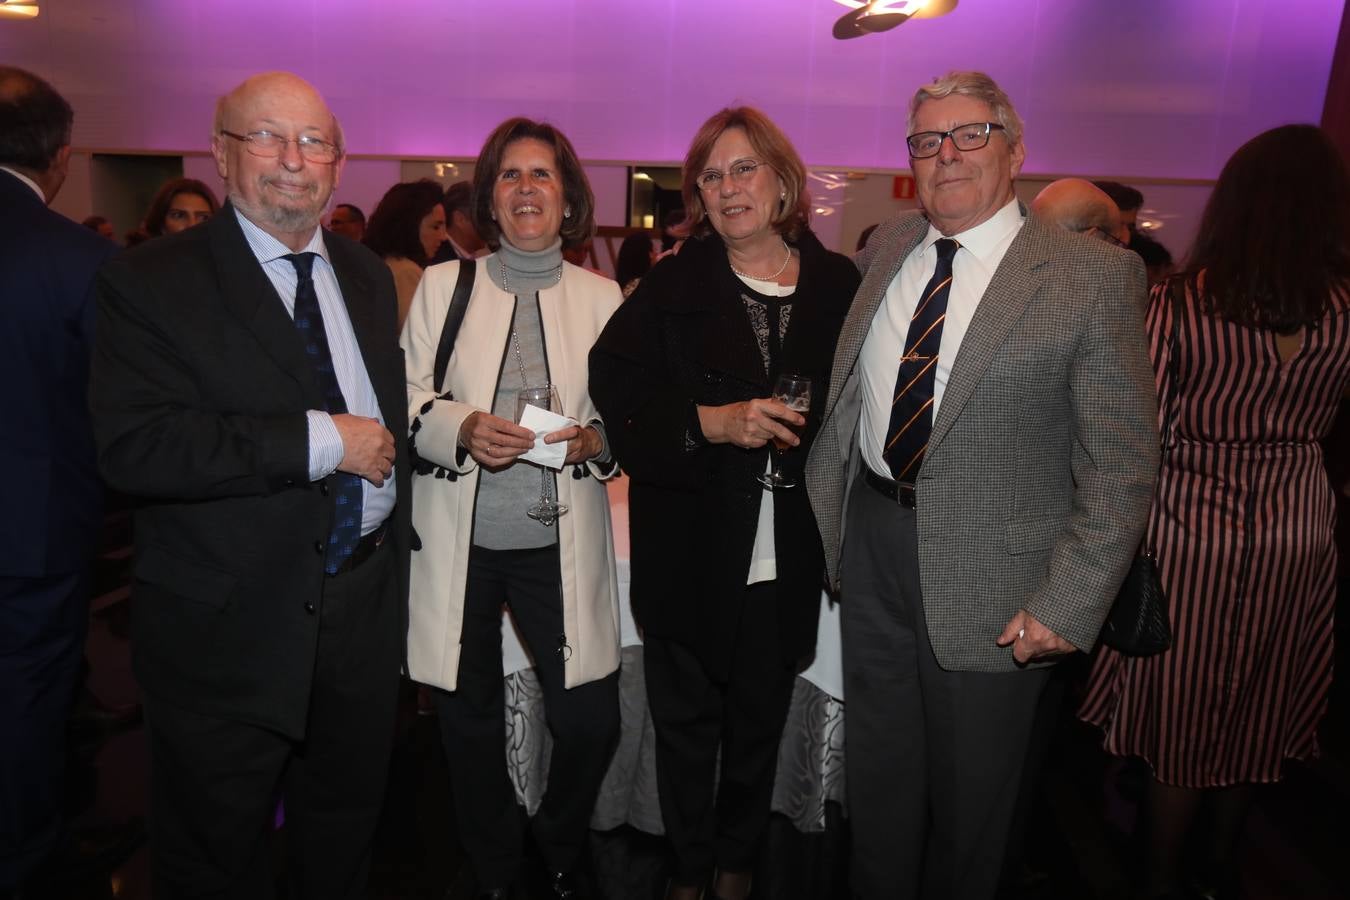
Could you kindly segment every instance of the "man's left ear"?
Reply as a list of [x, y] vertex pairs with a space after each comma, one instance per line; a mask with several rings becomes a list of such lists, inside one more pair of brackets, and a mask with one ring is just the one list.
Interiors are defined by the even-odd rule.
[[1018, 176], [1025, 160], [1025, 147], [1022, 141], [1019, 140], [1017, 144], [1011, 148], [1010, 155], [1010, 163], [1011, 177], [1015, 180]]
[[338, 187], [345, 164], [346, 159], [345, 153], [338, 157], [333, 164], [334, 169], [333, 174], [333, 185], [334, 191]]

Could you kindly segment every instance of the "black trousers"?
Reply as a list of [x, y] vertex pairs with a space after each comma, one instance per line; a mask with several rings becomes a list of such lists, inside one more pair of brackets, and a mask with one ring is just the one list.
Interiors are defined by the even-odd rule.
[[842, 566], [841, 622], [847, 715], [846, 772], [853, 839], [852, 885], [856, 897], [874, 900], [923, 897], [927, 900], [987, 900], [995, 895], [1027, 751], [1048, 669], [995, 673], [942, 670], [934, 657], [923, 612], [915, 512], [886, 499], [860, 480], [852, 488]]
[[83, 652], [88, 616], [88, 578], [84, 573], [31, 578], [0, 577], [0, 894], [16, 887], [56, 847], [62, 832], [66, 729]]
[[744, 611], [735, 639], [728, 679], [724, 682], [712, 678], [694, 650], [677, 642], [648, 636], [644, 643], [644, 664], [648, 701], [656, 736], [656, 767], [662, 818], [674, 859], [673, 880], [680, 885], [704, 885], [715, 868], [729, 872], [749, 872], [754, 868], [758, 846], [768, 822], [778, 754], [796, 673], [784, 662], [776, 630], [770, 624], [779, 618], [770, 607], [778, 601], [775, 581], [748, 586]]
[[472, 861], [481, 889], [505, 887], [515, 882], [521, 865], [524, 818], [506, 769], [505, 707], [501, 638], [501, 610], [506, 603], [532, 657], [543, 694], [548, 728], [553, 741], [546, 790], [531, 826], [548, 869], [565, 873], [576, 869], [586, 841], [595, 800], [619, 736], [618, 673], [569, 689], [564, 688], [563, 619], [559, 549], [555, 546], [528, 550], [493, 550], [471, 547], [456, 691], [435, 693], [461, 842]]
[[284, 804], [287, 869], [292, 897], [314, 900], [364, 897], [374, 832], [381, 807], [392, 742], [399, 675], [400, 640], [393, 552], [387, 543], [356, 570], [326, 580], [320, 615], [320, 634], [305, 738], [298, 742], [265, 727], [201, 714], [158, 700], [151, 685], [143, 685], [151, 758], [151, 832], [155, 900], [190, 898], [265, 900], [275, 895], [269, 845], [279, 796]]

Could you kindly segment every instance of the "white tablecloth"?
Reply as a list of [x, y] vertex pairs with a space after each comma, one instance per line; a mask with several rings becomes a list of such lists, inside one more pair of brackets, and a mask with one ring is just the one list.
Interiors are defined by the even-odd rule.
[[[614, 536], [620, 612], [621, 643], [624, 648], [642, 644], [631, 612], [630, 591], [631, 575], [627, 493], [629, 479], [620, 476], [607, 482]], [[838, 607], [822, 592], [815, 661], [800, 676], [837, 701], [843, 699], [842, 669]], [[532, 662], [508, 614], [503, 613], [503, 675], [510, 675], [533, 666]]]

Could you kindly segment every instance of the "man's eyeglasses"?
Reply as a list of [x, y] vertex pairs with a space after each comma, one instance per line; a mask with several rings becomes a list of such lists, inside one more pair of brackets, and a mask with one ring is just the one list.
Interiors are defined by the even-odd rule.
[[293, 139], [289, 139], [267, 131], [257, 131], [241, 134], [222, 129], [219, 133], [242, 142], [250, 154], [263, 158], [276, 158], [282, 155], [287, 144], [294, 142], [300, 154], [307, 161], [320, 164], [327, 164], [335, 162], [339, 155], [338, 148], [334, 144], [315, 137], [303, 136]]
[[1099, 226], [1091, 226], [1086, 233], [1096, 237], [1114, 246], [1121, 248], [1128, 248], [1127, 243], [1121, 240], [1109, 231]]
[[907, 137], [906, 141], [910, 157], [914, 159], [923, 159], [935, 156], [939, 153], [944, 140], [950, 138], [955, 148], [961, 151], [974, 151], [987, 146], [992, 130], [1005, 130], [1001, 124], [989, 122], [963, 124], [946, 132], [932, 131], [918, 132]]
[[[753, 179], [758, 168], [765, 164], [751, 160], [742, 160], [733, 164], [726, 174], [737, 184], [744, 184]], [[701, 173], [694, 180], [700, 190], [709, 191], [719, 188], [725, 176], [723, 172], [709, 169]]]

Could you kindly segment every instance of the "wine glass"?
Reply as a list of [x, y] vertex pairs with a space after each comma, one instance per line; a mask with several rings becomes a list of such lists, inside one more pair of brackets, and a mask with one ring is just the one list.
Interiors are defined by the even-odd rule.
[[[557, 518], [568, 511], [568, 507], [557, 502], [553, 495], [553, 478], [548, 468], [540, 465], [541, 477], [541, 487], [539, 500], [525, 512], [528, 517], [538, 521], [545, 526], [551, 526]], [[524, 388], [517, 393], [516, 414], [516, 423], [520, 422], [527, 406], [535, 406], [562, 415], [562, 408], [557, 391], [551, 383], [540, 386]]]
[[[797, 374], [785, 373], [779, 375], [771, 398], [781, 402], [790, 409], [805, 417], [810, 408], [811, 390], [811, 379]], [[775, 436], [771, 441], [774, 455], [774, 466], [772, 472], [757, 476], [766, 489], [790, 488], [795, 486], [795, 482], [788, 481], [782, 470], [783, 454], [790, 446]], [[784, 425], [799, 437], [805, 426], [792, 425], [780, 420], [780, 424]]]

